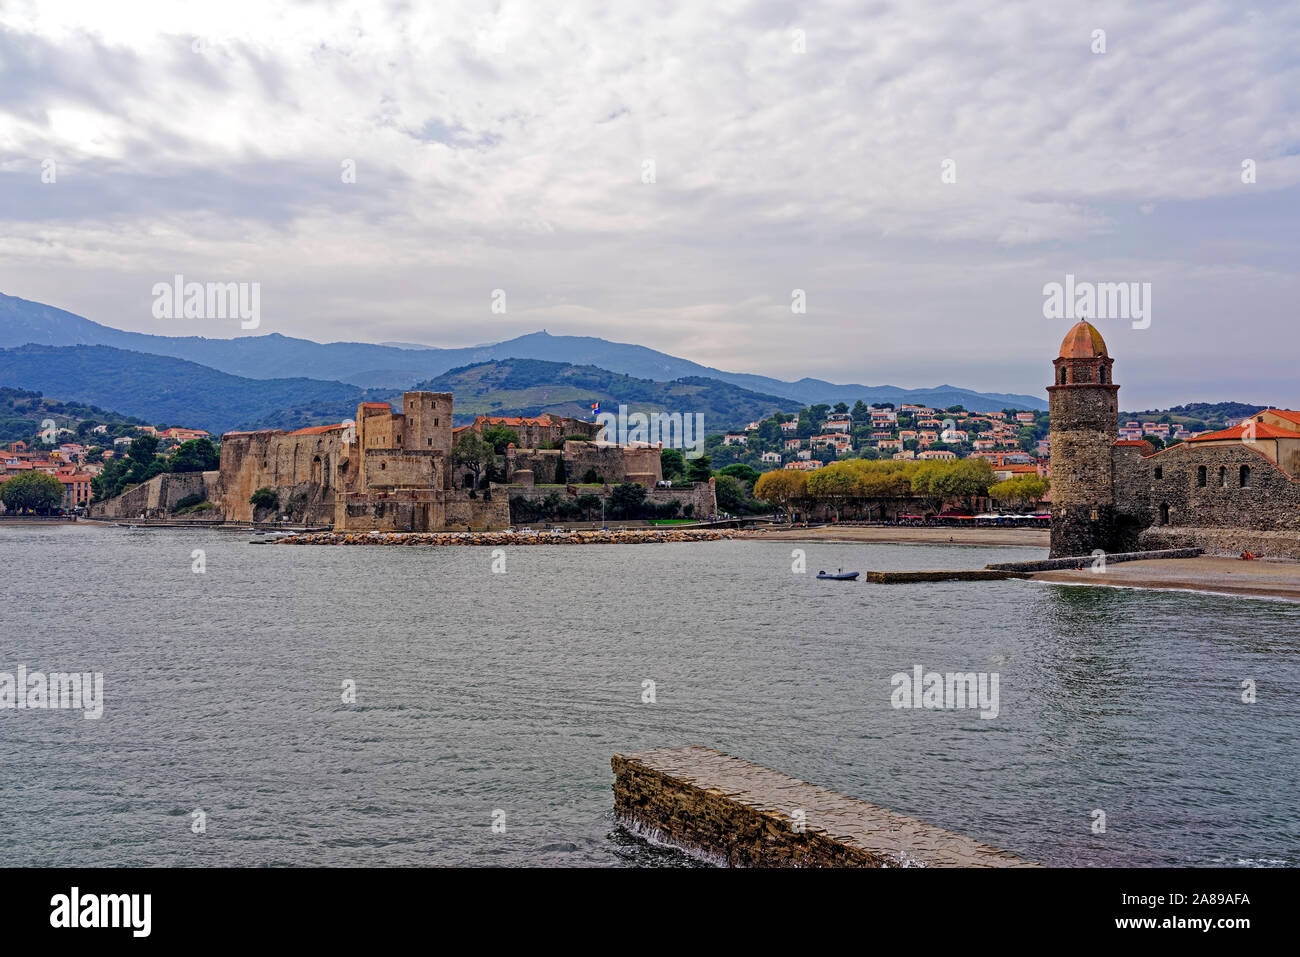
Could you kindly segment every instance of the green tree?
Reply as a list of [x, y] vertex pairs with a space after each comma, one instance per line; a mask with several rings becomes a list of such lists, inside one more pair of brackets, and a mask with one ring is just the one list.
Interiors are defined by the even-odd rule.
[[478, 488], [483, 474], [495, 461], [495, 448], [485, 436], [480, 436], [471, 430], [466, 430], [456, 442], [452, 451], [452, 465], [459, 470], [468, 468], [473, 475], [473, 487]]
[[613, 487], [609, 495], [606, 512], [609, 517], [619, 519], [634, 519], [640, 517], [646, 508], [646, 488], [638, 483], [622, 483]]
[[130, 444], [128, 453], [133, 462], [141, 466], [148, 466], [155, 458], [159, 441], [156, 436], [146, 434], [136, 437]]
[[662, 476], [667, 479], [685, 475], [686, 471], [685, 459], [681, 451], [677, 449], [668, 448], [662, 450], [660, 456]]
[[988, 488], [988, 494], [997, 501], [1010, 502], [1020, 505], [1041, 501], [1048, 488], [1048, 483], [1036, 475], [1025, 474], [996, 483]]
[[211, 471], [219, 468], [219, 453], [215, 444], [205, 437], [183, 442], [171, 456], [168, 466], [170, 472], [190, 472]]
[[734, 477], [751, 486], [755, 483], [761, 473], [756, 469], [749, 465], [741, 463], [738, 463], [726, 466], [719, 470], [719, 475]]
[[687, 479], [692, 482], [707, 482], [712, 475], [710, 459], [706, 454], [689, 461], [687, 471]]
[[517, 432], [504, 426], [498, 425], [485, 429], [481, 438], [493, 447], [495, 454], [501, 455], [505, 454], [507, 446], [512, 443], [518, 446], [519, 440]]
[[746, 506], [749, 499], [746, 485], [740, 480], [732, 475], [720, 474], [715, 478], [715, 490], [717, 503], [720, 510], [733, 514], [738, 514], [747, 510]]
[[554, 481], [558, 484], [567, 484], [568, 479], [567, 474], [567, 469], [562, 456], [557, 459]]
[[58, 507], [62, 503], [64, 495], [63, 485], [58, 479], [44, 472], [32, 471], [18, 475], [0, 484], [0, 499], [7, 509], [14, 511], [34, 511], [41, 512]]
[[278, 511], [279, 507], [279, 499], [276, 491], [268, 487], [261, 487], [254, 492], [250, 498], [250, 504], [254, 506], [255, 510], [261, 510], [266, 509], [274, 511]]

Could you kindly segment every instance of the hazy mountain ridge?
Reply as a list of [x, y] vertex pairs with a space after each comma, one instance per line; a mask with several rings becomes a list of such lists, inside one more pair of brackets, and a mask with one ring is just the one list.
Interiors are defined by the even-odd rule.
[[[352, 418], [360, 401], [400, 402], [400, 389], [363, 390], [347, 383], [306, 378], [257, 379], [230, 375], [189, 361], [102, 346], [27, 346], [0, 350], [0, 386], [39, 391], [63, 400], [92, 404], [147, 421], [202, 428], [215, 434], [236, 429], [279, 428], [289, 430]], [[457, 422], [469, 421], [475, 414], [534, 415], [545, 412], [591, 418], [591, 402], [599, 401], [609, 409], [625, 402], [643, 411], [667, 410], [705, 414], [705, 426], [714, 432], [737, 427], [775, 411], [796, 411], [799, 403], [702, 378], [661, 384], [599, 369], [537, 360], [510, 360], [463, 367], [412, 388], [454, 392]]]
[[[32, 343], [52, 346], [100, 345], [186, 360], [229, 374], [252, 379], [280, 379], [287, 370], [313, 379], [338, 381], [362, 388], [404, 389], [414, 382], [429, 380], [466, 365], [513, 358], [541, 360], [596, 367], [642, 379], [669, 382], [688, 377], [704, 377], [760, 393], [794, 400], [803, 404], [846, 402], [909, 402], [947, 407], [958, 403], [980, 412], [1008, 408], [1043, 409], [1047, 404], [1040, 396], [990, 393], [946, 385], [925, 389], [906, 389], [894, 386], [839, 385], [810, 377], [790, 382], [756, 374], [727, 372], [638, 345], [581, 336], [553, 336], [543, 331], [488, 345], [447, 349], [413, 344], [321, 343], [274, 333], [228, 339], [187, 336], [159, 336], [117, 330], [54, 307], [0, 294], [0, 348]], [[201, 320], [176, 320], [178, 331]], [[202, 321], [206, 329], [220, 328], [213, 322]]]

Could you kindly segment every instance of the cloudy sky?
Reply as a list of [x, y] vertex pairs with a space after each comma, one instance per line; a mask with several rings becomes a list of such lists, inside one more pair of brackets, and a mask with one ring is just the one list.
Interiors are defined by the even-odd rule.
[[[991, 391], [1041, 392], [1068, 320], [1043, 317], [1043, 285], [1064, 280], [1151, 283], [1151, 324], [1097, 320], [1111, 347], [1125, 409], [1223, 398], [1300, 407], [1296, 264], [1300, 259], [1300, 5], [1247, 3], [835, 2], [380, 3], [227, 0], [207, 5], [0, 0], [0, 292], [50, 303], [118, 328], [175, 335], [237, 336], [237, 322], [153, 318], [152, 284], [172, 278], [261, 283], [261, 329], [320, 340], [399, 341], [458, 347], [541, 330], [639, 343], [729, 370], [914, 387], [950, 383]], [[807, 313], [791, 312], [793, 290], [805, 291]], [[505, 314], [490, 309], [495, 289], [505, 290]]]

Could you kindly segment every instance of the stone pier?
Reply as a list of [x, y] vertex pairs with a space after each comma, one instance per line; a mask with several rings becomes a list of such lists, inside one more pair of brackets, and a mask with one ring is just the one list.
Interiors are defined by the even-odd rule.
[[694, 851], [731, 866], [782, 867], [1015, 867], [1037, 866], [1002, 850], [700, 745], [615, 755], [613, 759], [615, 814], [620, 823], [647, 837]]

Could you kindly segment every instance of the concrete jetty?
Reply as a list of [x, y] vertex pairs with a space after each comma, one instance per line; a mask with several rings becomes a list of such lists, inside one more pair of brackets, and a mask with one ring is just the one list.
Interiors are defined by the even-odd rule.
[[933, 570], [911, 571], [869, 571], [865, 573], [866, 580], [873, 583], [889, 584], [922, 582], [1002, 580], [1012, 578], [1029, 578], [1028, 573], [1003, 570], [974, 569], [976, 570]]
[[613, 756], [615, 816], [622, 824], [648, 837], [701, 853], [730, 866], [791, 867], [1017, 867], [1037, 866], [998, 848], [837, 793], [707, 747], [687, 745]]

